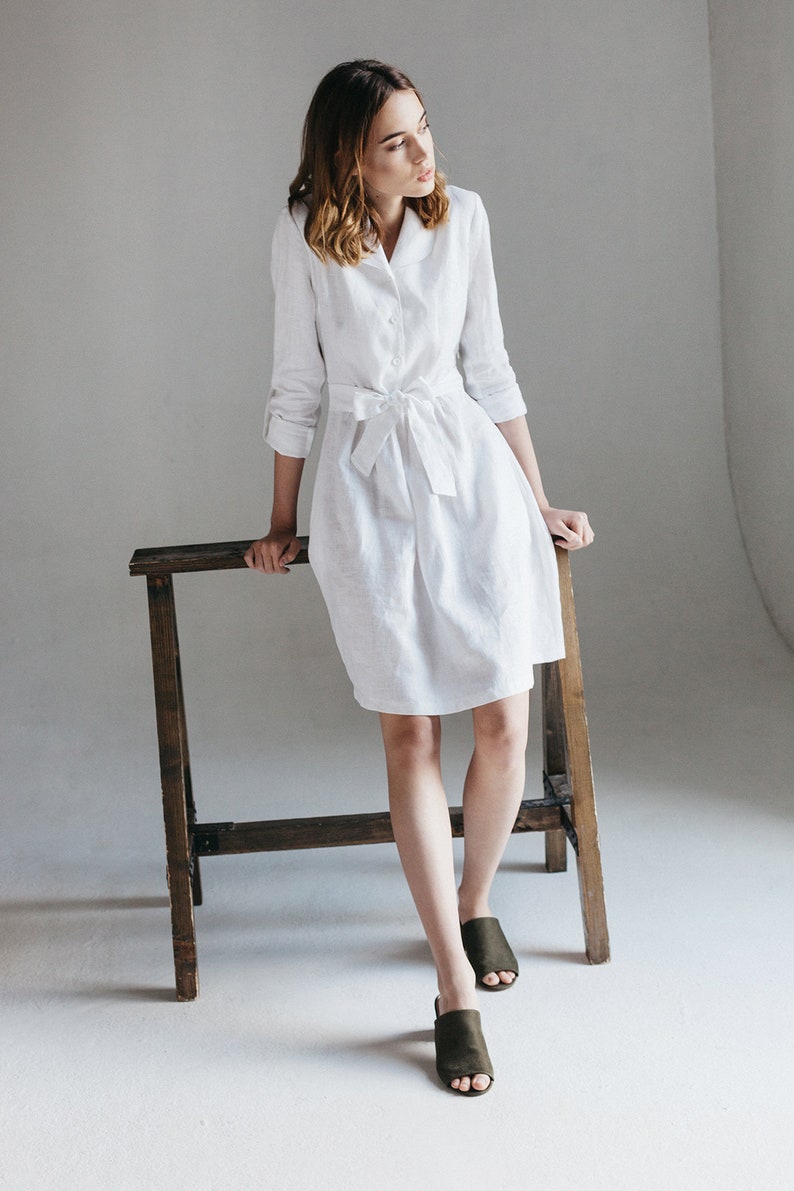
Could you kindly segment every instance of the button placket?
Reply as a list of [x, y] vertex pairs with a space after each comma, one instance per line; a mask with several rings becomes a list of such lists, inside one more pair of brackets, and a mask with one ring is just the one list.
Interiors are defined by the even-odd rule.
[[[388, 324], [396, 330], [396, 349], [390, 361], [391, 368], [402, 369], [404, 364], [405, 352], [403, 319], [402, 314], [402, 308], [399, 291], [396, 281], [392, 276], [392, 287], [396, 308], [389, 317]], [[403, 378], [399, 377], [395, 388], [399, 388], [399, 382]]]

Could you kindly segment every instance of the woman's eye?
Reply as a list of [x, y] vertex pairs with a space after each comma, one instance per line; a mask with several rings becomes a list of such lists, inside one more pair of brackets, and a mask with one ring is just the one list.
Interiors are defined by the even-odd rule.
[[[393, 143], [388, 146], [388, 151], [393, 152], [400, 149], [406, 145], [406, 141], [404, 139], [394, 143]], [[423, 135], [430, 130], [430, 125], [426, 122], [419, 130], [419, 136]]]

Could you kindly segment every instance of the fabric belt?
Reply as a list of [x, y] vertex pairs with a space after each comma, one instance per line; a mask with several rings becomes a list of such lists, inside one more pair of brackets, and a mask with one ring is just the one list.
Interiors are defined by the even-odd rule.
[[369, 476], [384, 444], [399, 422], [404, 419], [410, 431], [433, 493], [437, 495], [456, 496], [456, 486], [448, 452], [440, 434], [435, 409], [445, 398], [464, 393], [461, 377], [457, 373], [432, 386], [421, 376], [405, 388], [384, 393], [348, 385], [331, 383], [328, 387], [331, 410], [353, 413], [357, 421], [366, 423], [360, 439], [351, 456], [351, 462], [362, 475]]

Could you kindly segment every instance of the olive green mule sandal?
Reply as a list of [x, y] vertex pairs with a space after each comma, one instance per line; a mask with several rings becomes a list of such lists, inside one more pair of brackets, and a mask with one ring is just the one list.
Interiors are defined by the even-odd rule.
[[472, 1078], [478, 1074], [488, 1075], [490, 1082], [487, 1088], [477, 1089], [472, 1086], [469, 1091], [452, 1090], [463, 1096], [479, 1096], [490, 1090], [494, 1082], [493, 1067], [482, 1032], [479, 1010], [455, 1010], [439, 1015], [439, 997], [435, 1002], [435, 1030], [436, 1070], [441, 1081], [450, 1088], [453, 1079]]
[[[479, 986], [488, 991], [501, 991], [512, 987], [518, 977], [518, 963], [496, 917], [483, 917], [470, 920], [460, 926], [464, 949], [475, 974]], [[497, 973], [501, 971], [516, 973], [514, 980], [508, 983], [500, 980], [497, 985], [483, 984], [483, 976], [490, 973]]]

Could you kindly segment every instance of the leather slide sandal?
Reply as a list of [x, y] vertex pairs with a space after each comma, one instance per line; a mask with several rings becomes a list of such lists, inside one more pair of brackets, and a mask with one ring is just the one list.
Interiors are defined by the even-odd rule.
[[[460, 926], [464, 949], [475, 973], [478, 985], [487, 991], [501, 991], [512, 987], [518, 977], [519, 970], [516, 958], [505, 937], [497, 918], [493, 917], [483, 917], [470, 920]], [[484, 975], [501, 971], [515, 972], [515, 979], [509, 983], [500, 981], [497, 985], [484, 984], [482, 979]]]
[[453, 1079], [480, 1074], [487, 1075], [491, 1081], [486, 1089], [477, 1089], [472, 1086], [469, 1091], [452, 1090], [463, 1096], [476, 1096], [484, 1094], [493, 1086], [493, 1067], [482, 1032], [479, 1010], [454, 1010], [438, 1016], [439, 998], [436, 998], [435, 1007], [436, 1014], [435, 1027], [436, 1070], [441, 1081], [450, 1088]]

